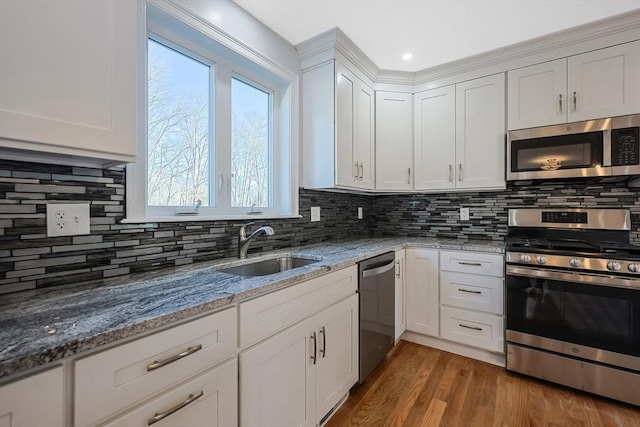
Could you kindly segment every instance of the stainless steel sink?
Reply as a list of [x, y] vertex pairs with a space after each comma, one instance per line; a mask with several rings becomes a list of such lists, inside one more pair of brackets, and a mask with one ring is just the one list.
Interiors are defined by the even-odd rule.
[[221, 269], [217, 271], [229, 274], [241, 276], [263, 276], [297, 268], [318, 262], [318, 260], [288, 256], [279, 258], [260, 261], [243, 265]]

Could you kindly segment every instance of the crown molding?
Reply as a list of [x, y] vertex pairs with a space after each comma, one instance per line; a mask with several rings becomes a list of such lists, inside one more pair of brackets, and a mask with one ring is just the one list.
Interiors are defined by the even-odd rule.
[[[335, 59], [341, 56], [347, 59], [375, 84], [390, 84], [415, 86], [445, 79], [458, 75], [473, 73], [485, 69], [491, 69], [488, 74], [509, 70], [509, 64], [536, 56], [543, 58], [533, 62], [542, 62], [605, 47], [604, 45], [590, 48], [584, 45], [599, 40], [611, 40], [611, 44], [622, 43], [640, 39], [640, 9], [533, 39], [413, 73], [393, 70], [382, 70], [338, 28], [334, 28], [295, 46], [302, 62], [302, 69], [305, 70], [329, 59]], [[518, 67], [531, 64], [518, 63]]]

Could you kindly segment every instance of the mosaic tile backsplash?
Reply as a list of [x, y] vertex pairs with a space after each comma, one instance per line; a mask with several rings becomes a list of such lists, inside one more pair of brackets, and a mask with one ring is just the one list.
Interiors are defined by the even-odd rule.
[[[233, 256], [237, 254], [237, 238], [239, 227], [246, 221], [215, 221], [131, 224], [119, 224], [125, 213], [125, 175], [122, 169], [95, 169], [0, 160], [0, 293], [61, 285]], [[568, 181], [524, 186], [510, 185], [506, 191], [384, 196], [370, 196], [300, 189], [300, 219], [265, 220], [258, 222], [271, 225], [277, 233], [269, 238], [260, 237], [253, 242], [249, 253], [299, 246], [337, 239], [375, 235], [415, 236], [502, 240], [506, 233], [507, 208], [526, 207], [615, 207], [632, 209], [632, 241], [640, 245], [640, 190], [627, 188], [624, 183], [606, 184], [588, 184]], [[91, 235], [46, 238], [46, 202], [91, 202]], [[321, 206], [321, 222], [310, 222], [310, 206]], [[459, 206], [470, 207], [471, 221], [459, 222]], [[365, 220], [357, 220], [357, 207], [363, 207]]]
[[[237, 255], [237, 239], [239, 227], [248, 221], [222, 221], [128, 224], [118, 223], [125, 216], [125, 173], [123, 169], [94, 169], [0, 160], [0, 294], [27, 289], [40, 288], [151, 270]], [[255, 225], [270, 224], [277, 234], [268, 238], [259, 237], [252, 243], [248, 254], [265, 251], [318, 243], [329, 240], [365, 236], [371, 232], [371, 196], [300, 190], [299, 219], [262, 220]], [[90, 235], [46, 238], [46, 202], [76, 202], [83, 201], [90, 202]], [[321, 206], [321, 222], [310, 222], [310, 206]], [[363, 207], [365, 220], [357, 220], [357, 207]]]

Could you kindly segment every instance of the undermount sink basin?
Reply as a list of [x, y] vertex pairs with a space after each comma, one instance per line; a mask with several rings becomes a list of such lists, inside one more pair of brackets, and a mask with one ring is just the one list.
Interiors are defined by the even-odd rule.
[[297, 268], [318, 262], [318, 260], [295, 257], [288, 256], [279, 258], [260, 261], [233, 267], [226, 268], [218, 270], [218, 271], [229, 274], [241, 276], [263, 276]]

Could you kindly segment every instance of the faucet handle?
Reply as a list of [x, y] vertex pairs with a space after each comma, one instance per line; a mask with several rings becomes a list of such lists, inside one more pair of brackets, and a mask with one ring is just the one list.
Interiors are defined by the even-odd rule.
[[256, 221], [251, 221], [253, 222], [249, 222], [242, 225], [239, 232], [241, 240], [246, 238], [246, 227], [249, 226], [256, 223], [254, 222]]

